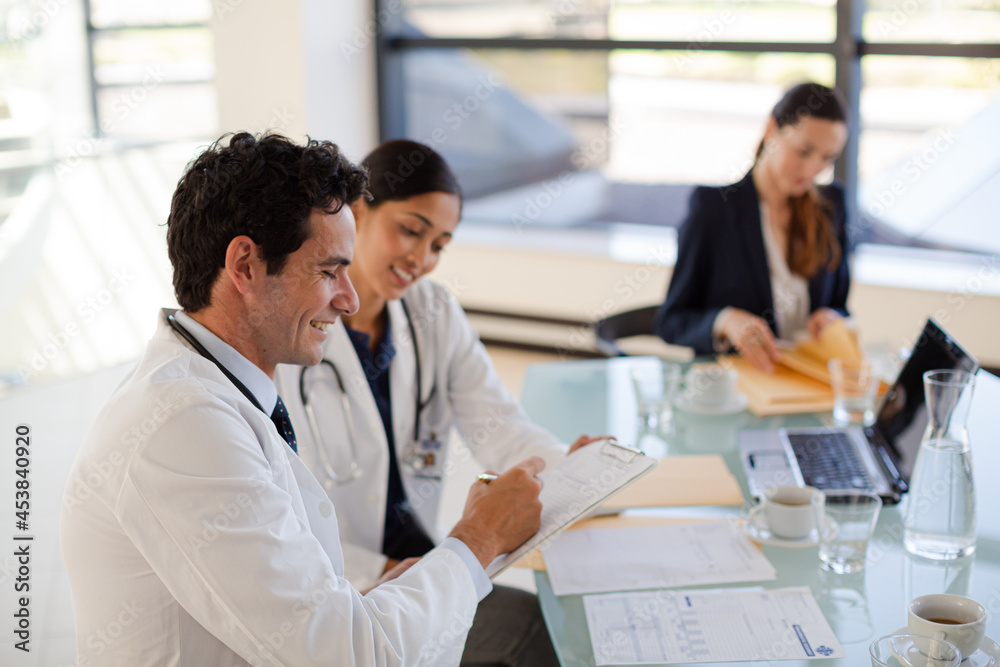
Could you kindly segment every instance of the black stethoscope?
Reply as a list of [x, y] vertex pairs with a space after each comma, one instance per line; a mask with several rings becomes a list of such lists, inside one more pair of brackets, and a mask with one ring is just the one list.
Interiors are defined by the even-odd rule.
[[202, 356], [216, 365], [219, 369], [252, 404], [263, 412], [266, 416], [270, 417], [250, 390], [222, 364], [185, 328], [175, 319], [175, 313], [170, 313], [167, 317], [168, 323], [175, 332], [198, 352]]
[[[356, 448], [356, 433], [351, 411], [349, 397], [341, 375], [332, 361], [324, 358], [315, 366], [301, 368], [299, 383], [299, 390], [313, 440], [317, 447], [321, 465], [327, 477], [323, 484], [344, 484], [354, 480], [362, 475]], [[325, 367], [329, 368], [335, 379], [340, 393], [341, 410], [344, 416], [350, 446], [351, 462], [346, 474], [338, 474], [328, 457], [313, 405], [310, 401], [306, 389], [306, 375], [312, 369]], [[414, 323], [405, 301], [401, 299], [400, 303], [406, 317], [414, 351], [416, 376], [416, 412], [414, 422], [413, 442], [406, 450], [400, 461], [418, 473], [433, 471], [440, 460], [440, 444], [433, 433], [429, 440], [419, 440], [421, 415], [436, 394], [436, 381], [426, 400], [421, 400], [422, 374], [421, 358]]]

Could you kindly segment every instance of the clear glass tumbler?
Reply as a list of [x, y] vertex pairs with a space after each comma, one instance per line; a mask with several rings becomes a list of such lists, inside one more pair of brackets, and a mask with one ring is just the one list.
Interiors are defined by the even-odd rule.
[[824, 491], [826, 520], [820, 533], [819, 559], [822, 568], [840, 574], [860, 571], [864, 568], [868, 544], [872, 536], [882, 504], [881, 497], [871, 492], [854, 489], [832, 489]]
[[673, 430], [673, 403], [681, 378], [681, 368], [677, 363], [664, 362], [654, 365], [632, 369], [631, 376], [637, 403], [639, 419], [643, 426], [643, 432], [658, 432], [664, 435], [670, 435]]
[[880, 382], [879, 370], [868, 362], [848, 363], [838, 359], [830, 359], [828, 365], [834, 397], [833, 418], [834, 423], [839, 426], [856, 425], [871, 425], [875, 422], [874, 402]]
[[915, 555], [938, 560], [948, 560], [973, 554], [976, 544], [975, 492], [971, 451], [966, 422], [975, 384], [975, 376], [969, 372], [954, 370], [937, 370], [924, 373], [925, 400], [928, 413], [928, 422], [911, 477], [904, 523], [904, 547]]

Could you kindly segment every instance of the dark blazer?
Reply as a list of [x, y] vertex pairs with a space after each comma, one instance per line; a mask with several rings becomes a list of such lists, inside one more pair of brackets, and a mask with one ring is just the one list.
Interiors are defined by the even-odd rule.
[[[761, 227], [759, 200], [749, 172], [740, 182], [724, 187], [698, 187], [691, 196], [688, 215], [679, 231], [677, 260], [664, 304], [657, 310], [655, 333], [670, 343], [693, 347], [699, 353], [714, 353], [712, 341], [712, 325], [717, 314], [727, 306], [743, 309], [764, 318], [777, 335], [769, 270]], [[842, 249], [841, 263], [832, 271], [822, 270], [809, 282], [810, 312], [826, 306], [847, 315], [846, 302], [849, 288], [844, 193], [838, 185], [819, 187], [820, 192], [832, 205], [832, 224]]]

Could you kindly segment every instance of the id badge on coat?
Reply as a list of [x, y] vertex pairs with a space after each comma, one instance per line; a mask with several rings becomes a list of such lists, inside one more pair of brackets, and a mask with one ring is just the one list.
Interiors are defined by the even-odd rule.
[[412, 471], [415, 476], [426, 479], [441, 480], [443, 475], [443, 446], [433, 433], [430, 438], [417, 440], [409, 445], [403, 462]]

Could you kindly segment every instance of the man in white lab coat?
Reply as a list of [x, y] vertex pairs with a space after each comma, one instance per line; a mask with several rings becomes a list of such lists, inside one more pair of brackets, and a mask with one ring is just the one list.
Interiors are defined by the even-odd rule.
[[295, 436], [273, 382], [276, 363], [308, 365], [319, 362], [327, 326], [357, 309], [357, 296], [347, 276], [355, 237], [350, 204], [363, 194], [366, 177], [327, 141], [299, 146], [281, 137], [238, 134], [213, 146], [190, 165], [175, 191], [168, 224], [168, 247], [181, 312], [162, 311], [156, 333], [139, 362], [114, 393], [84, 441], [67, 481], [61, 520], [61, 544], [72, 589], [80, 665], [457, 665], [477, 604], [492, 588], [482, 568], [496, 556], [520, 544], [538, 528], [541, 459], [530, 458], [490, 483], [474, 483], [462, 518], [447, 539], [421, 559], [404, 561], [367, 592], [358, 592], [345, 579], [335, 511], [322, 488], [294, 454]]

